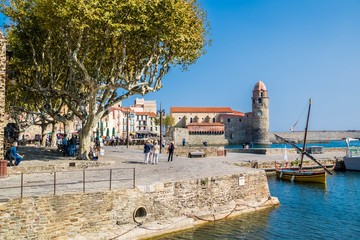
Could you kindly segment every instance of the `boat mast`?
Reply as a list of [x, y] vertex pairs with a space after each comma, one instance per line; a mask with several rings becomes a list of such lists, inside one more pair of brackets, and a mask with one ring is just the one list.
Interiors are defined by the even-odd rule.
[[309, 103], [308, 112], [306, 124], [304, 137], [303, 146], [301, 154], [300, 171], [301, 172], [302, 170], [303, 160], [306, 149], [305, 150], [306, 146], [306, 143], [308, 127], [309, 120], [311, 107], [312, 101], [311, 97], [309, 100]]

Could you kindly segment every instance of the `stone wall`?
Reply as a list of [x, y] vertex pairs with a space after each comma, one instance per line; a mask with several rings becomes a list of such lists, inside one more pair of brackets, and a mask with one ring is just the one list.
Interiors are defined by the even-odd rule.
[[236, 144], [245, 143], [249, 142], [250, 136], [248, 136], [246, 131], [247, 127], [247, 116], [244, 117], [238, 116], [229, 118], [231, 117], [224, 118], [223, 122], [225, 127], [225, 138], [228, 140], [229, 144]]
[[[246, 212], [278, 204], [278, 200], [270, 197], [267, 179], [264, 170], [249, 170], [233, 175], [163, 183], [139, 187], [134, 189], [82, 194], [72, 194], [57, 196], [28, 197], [21, 199], [16, 199], [0, 203], [0, 233], [1, 239], [20, 239], [24, 238], [35, 239], [111, 239], [117, 237], [117, 239], [136, 239], [154, 236], [192, 227], [197, 224], [225, 217], [229, 215], [233, 216]], [[137, 217], [135, 211], [143, 206], [144, 210]]]
[[[341, 140], [348, 137], [353, 138], [360, 138], [360, 131], [356, 130], [352, 131], [308, 131], [307, 137], [307, 141], [314, 141], [312, 142], [319, 141]], [[276, 134], [282, 137], [291, 141], [299, 142], [303, 142], [304, 135], [304, 131], [296, 131], [294, 132], [276, 132], [270, 133], [270, 141], [273, 142], [277, 142], [275, 137], [274, 134]]]
[[201, 146], [197, 146], [199, 147], [193, 146], [195, 147], [189, 146], [177, 146], [175, 149], [174, 153], [177, 157], [178, 156], [188, 157], [190, 152], [202, 152], [206, 154], [206, 156], [223, 156], [224, 154], [224, 147], [208, 146], [209, 147]]
[[225, 139], [224, 134], [219, 135], [207, 134], [189, 134], [187, 128], [173, 128], [172, 134], [175, 145], [182, 145], [182, 140], [185, 139], [187, 144], [190, 145], [201, 145], [206, 141], [210, 145], [227, 145], [228, 141]]

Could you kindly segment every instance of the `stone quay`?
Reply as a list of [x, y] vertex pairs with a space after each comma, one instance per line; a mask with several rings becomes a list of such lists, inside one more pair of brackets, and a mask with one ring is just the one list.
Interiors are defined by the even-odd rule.
[[[189, 158], [183, 153], [190, 150], [185, 147], [176, 147], [174, 161], [168, 163], [166, 151], [161, 154], [157, 165], [145, 164], [141, 146], [117, 146], [115, 147], [105, 147], [105, 156], [96, 161], [82, 161], [64, 157], [53, 148], [20, 147], [20, 152], [26, 155], [25, 160], [17, 167], [8, 167], [8, 176], [0, 179], [0, 235], [2, 239], [144, 239], [194, 227], [198, 225], [229, 217], [233, 217], [244, 213], [278, 205], [280, 201], [270, 193], [265, 171], [259, 168], [250, 167], [272, 166], [274, 161], [283, 162], [283, 155], [280, 151], [269, 154], [260, 154], [229, 152], [225, 155], [216, 156], [210, 155], [203, 158]], [[130, 181], [130, 185], [114, 184], [110, 191], [107, 183], [109, 169], [113, 169], [113, 178], [121, 178], [124, 173], [116, 173], [115, 169], [128, 169], [135, 172], [134, 182]], [[343, 156], [341, 151], [328, 151], [316, 157], [321, 161], [330, 161]], [[85, 186], [82, 180], [86, 173], [86, 192], [72, 187], [76, 185]], [[52, 189], [53, 176], [57, 176], [57, 190], [55, 196]], [[9, 186], [20, 186], [21, 178], [25, 189], [20, 193], [20, 188], [5, 188]], [[299, 156], [295, 153], [289, 153], [289, 161]]]

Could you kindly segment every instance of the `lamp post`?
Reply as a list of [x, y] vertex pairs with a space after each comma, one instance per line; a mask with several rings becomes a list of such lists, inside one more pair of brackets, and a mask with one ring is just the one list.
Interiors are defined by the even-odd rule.
[[129, 112], [128, 110], [126, 114], [127, 118], [127, 148], [129, 148]]
[[158, 115], [159, 113], [160, 117], [160, 154], [162, 151], [163, 135], [162, 132], [162, 115], [165, 114], [165, 110], [163, 108], [162, 110], [161, 104], [160, 102], [160, 108], [157, 112]]

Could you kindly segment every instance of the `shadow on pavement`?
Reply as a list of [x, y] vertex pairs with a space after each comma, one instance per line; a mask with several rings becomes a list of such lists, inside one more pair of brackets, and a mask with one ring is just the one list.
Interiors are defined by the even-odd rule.
[[20, 146], [18, 149], [19, 154], [24, 155], [25, 155], [23, 162], [24, 161], [38, 160], [40, 161], [59, 160], [63, 160], [68, 159], [68, 157], [64, 157], [62, 153], [58, 151], [57, 151], [56, 147], [45, 147], [25, 146]]
[[124, 163], [133, 164], [145, 164], [143, 162], [135, 161], [124, 161]]

